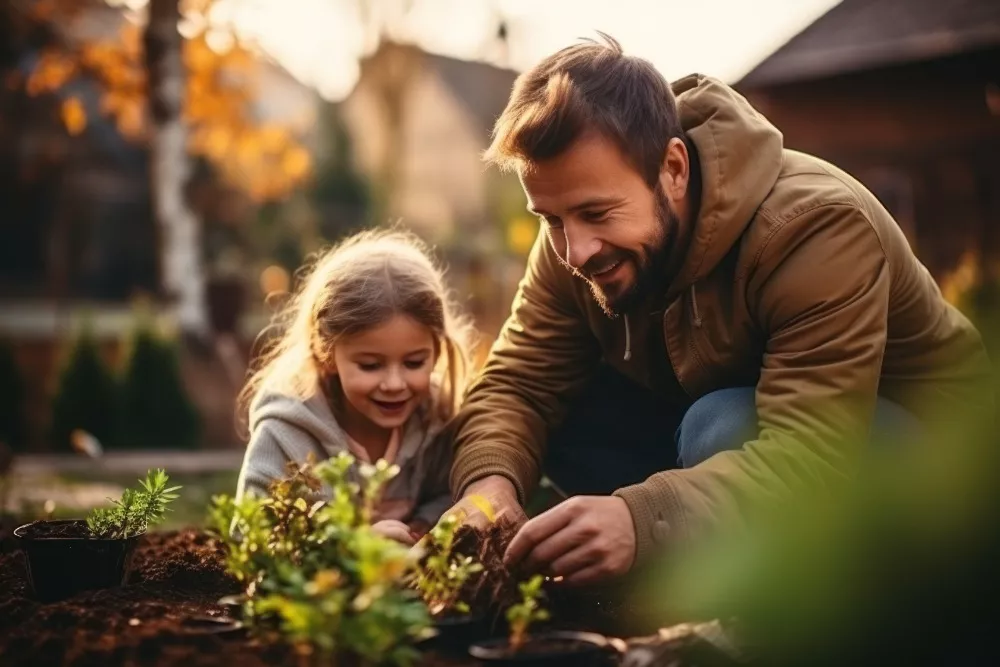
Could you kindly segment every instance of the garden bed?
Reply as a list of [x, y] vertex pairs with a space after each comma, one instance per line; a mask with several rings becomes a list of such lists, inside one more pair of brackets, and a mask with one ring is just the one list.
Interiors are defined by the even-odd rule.
[[[193, 530], [153, 533], [144, 537], [137, 550], [132, 578], [128, 587], [83, 593], [65, 601], [43, 605], [31, 599], [22, 553], [8, 550], [0, 556], [0, 660], [4, 665], [59, 667], [108, 667], [142, 665], [161, 667], [202, 667], [237, 664], [243, 667], [298, 666], [298, 658], [288, 646], [251, 639], [245, 633], [213, 634], [192, 620], [204, 616], [222, 617], [226, 611], [216, 603], [221, 596], [240, 592], [237, 584], [224, 574], [222, 547], [208, 534]], [[455, 665], [475, 663], [429, 656], [424, 665]]]
[[[0, 665], [57, 667], [215, 667], [232, 664], [242, 667], [299, 667], [306, 663], [287, 645], [255, 638], [242, 631], [218, 634], [195, 620], [202, 617], [226, 617], [227, 610], [216, 602], [223, 596], [241, 592], [237, 583], [225, 574], [222, 545], [210, 534], [198, 529], [149, 533], [141, 539], [135, 555], [131, 579], [126, 587], [82, 593], [61, 602], [42, 604], [31, 598], [23, 553], [15, 549], [15, 542], [5, 539], [0, 547]], [[548, 626], [565, 629], [606, 631], [622, 618], [590, 596], [569, 595], [552, 598], [554, 617], [561, 620]], [[445, 653], [427, 652], [419, 664], [427, 666], [456, 667], [481, 664], [459, 652]], [[501, 578], [489, 578], [490, 595], [498, 594]], [[491, 563], [493, 547], [483, 547], [479, 554]], [[658, 664], [682, 665], [686, 663], [669, 660]], [[466, 533], [463, 546], [474, 548]]]

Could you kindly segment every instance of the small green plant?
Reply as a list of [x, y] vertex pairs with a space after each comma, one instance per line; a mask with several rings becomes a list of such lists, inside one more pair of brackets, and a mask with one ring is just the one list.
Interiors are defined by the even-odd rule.
[[523, 645], [528, 635], [528, 630], [533, 623], [549, 620], [549, 612], [541, 607], [539, 601], [543, 594], [541, 589], [544, 579], [543, 575], [537, 574], [526, 581], [519, 584], [519, 588], [522, 598], [520, 602], [509, 607], [506, 614], [510, 629], [509, 642], [512, 649], [517, 650]]
[[143, 533], [150, 526], [162, 521], [165, 513], [168, 509], [167, 505], [179, 496], [175, 493], [181, 486], [167, 487], [169, 477], [163, 469], [149, 470], [145, 480], [140, 479], [141, 490], [125, 489], [119, 499], [113, 500], [114, 506], [110, 508], [99, 508], [92, 510], [85, 520], [92, 537], [107, 539], [123, 539]]
[[459, 598], [467, 582], [475, 575], [483, 570], [483, 566], [471, 557], [454, 553], [454, 545], [455, 535], [461, 523], [461, 519], [456, 513], [444, 516], [429, 533], [427, 539], [423, 541], [422, 547], [427, 555], [422, 559], [420, 568], [414, 574], [412, 584], [418, 591], [434, 617], [450, 611], [466, 614], [470, 611], [468, 604]]
[[410, 665], [418, 656], [411, 641], [428, 636], [430, 621], [425, 604], [405, 583], [407, 573], [415, 564], [415, 557], [405, 547], [372, 531], [371, 516], [382, 486], [399, 471], [384, 461], [354, 467], [354, 458], [345, 453], [319, 463], [290, 464], [287, 477], [272, 484], [265, 499], [247, 495], [238, 502], [227, 496], [215, 496], [209, 517], [227, 549], [227, 570], [243, 584], [247, 598], [244, 610], [250, 627], [262, 634], [278, 632], [306, 656], [316, 652], [325, 657], [351, 653], [373, 664]]

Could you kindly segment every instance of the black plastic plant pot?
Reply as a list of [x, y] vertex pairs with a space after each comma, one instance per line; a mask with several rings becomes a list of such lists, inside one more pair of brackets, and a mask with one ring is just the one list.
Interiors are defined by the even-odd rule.
[[225, 595], [215, 603], [222, 607], [225, 611], [226, 615], [230, 618], [238, 620], [245, 620], [245, 608], [248, 598], [245, 594]]
[[456, 614], [433, 619], [434, 636], [421, 642], [421, 649], [444, 653], [466, 655], [471, 645], [489, 639], [493, 634], [489, 616], [485, 614]]
[[507, 638], [491, 640], [474, 644], [469, 648], [469, 653], [475, 658], [488, 665], [526, 667], [607, 667], [617, 663], [619, 654], [616, 648], [603, 636], [595, 633], [562, 631], [554, 631], [530, 635], [516, 651], [511, 647]]
[[100, 539], [90, 537], [85, 520], [59, 520], [55, 521], [38, 521], [20, 526], [13, 532], [26, 556], [29, 583], [34, 597], [42, 602], [52, 602], [68, 598], [81, 591], [117, 587], [126, 584], [135, 548], [141, 535], [132, 536], [126, 539]]

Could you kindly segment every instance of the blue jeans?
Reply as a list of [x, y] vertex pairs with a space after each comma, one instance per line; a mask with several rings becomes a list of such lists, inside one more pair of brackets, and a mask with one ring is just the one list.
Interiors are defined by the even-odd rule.
[[[687, 411], [674, 435], [678, 453], [677, 468], [690, 468], [721, 452], [740, 448], [747, 441], [757, 438], [758, 429], [754, 387], [734, 387], [715, 391], [699, 398]], [[886, 398], [878, 397], [870, 434], [871, 442], [889, 446], [920, 437], [922, 429], [917, 419], [902, 407]]]
[[[603, 367], [596, 378], [572, 404], [561, 426], [550, 433], [543, 469], [546, 476], [566, 495], [606, 495], [621, 487], [640, 482], [656, 472], [694, 466], [723, 451], [738, 449], [747, 441], [757, 437], [758, 429], [754, 387], [727, 388], [705, 395], [688, 406], [675, 406], [608, 367]], [[921, 428], [916, 418], [898, 405], [886, 399], [878, 398], [871, 434], [873, 442], [904, 441], [919, 436]]]

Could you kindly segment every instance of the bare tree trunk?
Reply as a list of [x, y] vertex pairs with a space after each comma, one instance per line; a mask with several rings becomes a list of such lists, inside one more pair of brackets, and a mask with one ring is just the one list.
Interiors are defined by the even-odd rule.
[[205, 290], [206, 276], [202, 257], [200, 224], [186, 197], [186, 186], [191, 173], [191, 164], [187, 151], [187, 129], [182, 118], [185, 83], [185, 71], [182, 56], [182, 38], [178, 30], [179, 0], [152, 0], [149, 4], [149, 19], [144, 36], [145, 58], [148, 75], [148, 88], [151, 129], [150, 151], [153, 207], [159, 233], [161, 282], [164, 289], [174, 305], [177, 324], [183, 334], [204, 340], [211, 334], [210, 329]]

